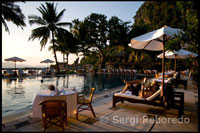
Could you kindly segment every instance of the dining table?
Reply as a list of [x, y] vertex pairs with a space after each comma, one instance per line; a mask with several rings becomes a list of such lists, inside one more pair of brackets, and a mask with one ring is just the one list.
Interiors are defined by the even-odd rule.
[[46, 90], [42, 90], [37, 93], [34, 99], [33, 105], [32, 108], [32, 117], [37, 118], [42, 118], [42, 114], [41, 105], [39, 105], [40, 102], [44, 100], [65, 100], [67, 103], [67, 117], [71, 117], [75, 116], [75, 115], [77, 111], [77, 97], [78, 91], [74, 90], [71, 90], [64, 88], [60, 90], [59, 89], [59, 93], [56, 93], [56, 91]]

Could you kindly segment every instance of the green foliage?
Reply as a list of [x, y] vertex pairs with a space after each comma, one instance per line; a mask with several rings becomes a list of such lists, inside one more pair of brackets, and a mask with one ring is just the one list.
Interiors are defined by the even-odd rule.
[[[106, 20], [106, 16], [102, 14], [99, 14], [93, 13], [88, 16], [82, 21], [80, 21], [77, 19], [73, 20], [73, 24], [71, 30], [72, 32], [76, 37], [79, 41], [81, 45], [81, 52], [83, 52], [84, 57], [81, 62], [82, 63], [92, 64], [95, 63], [100, 63], [103, 68], [105, 66], [105, 62], [109, 60], [109, 55], [112, 56], [115, 52], [116, 51], [112, 48], [119, 45], [123, 46], [123, 50], [124, 50], [128, 47], [127, 45], [128, 41], [127, 37], [129, 29], [128, 24], [130, 22], [124, 22], [115, 16], [111, 17], [112, 18], [108, 21]], [[88, 49], [92, 47], [97, 47], [96, 51], [88, 51], [90, 50]], [[94, 53], [97, 55], [93, 56], [88, 56], [87, 57], [88, 53]], [[110, 45], [108, 46], [107, 44], [108, 40]], [[94, 60], [93, 57], [97, 57]]]
[[7, 25], [6, 21], [10, 21], [14, 23], [15, 25], [19, 26], [23, 29], [24, 26], [26, 26], [25, 21], [24, 23], [25, 17], [21, 10], [19, 6], [14, 3], [16, 2], [12, 2], [10, 1], [8, 2], [2, 2], [2, 7], [1, 5], [2, 9], [1, 7], [2, 11], [1, 9], [2, 15], [2, 23], [5, 29], [5, 31], [9, 32], [9, 29]]
[[198, 53], [199, 33], [198, 35], [198, 6], [199, 2], [197, 1], [178, 1], [177, 4], [177, 8], [182, 14], [182, 16], [180, 16], [186, 20], [182, 23], [182, 28], [184, 32], [185, 33], [181, 34], [180, 39], [184, 40], [184, 42], [188, 42], [186, 43], [190, 44], [189, 49], [194, 52]]
[[98, 56], [94, 53], [88, 53], [87, 57], [86, 55], [84, 59], [83, 57], [80, 62], [82, 64], [93, 64], [91, 65], [99, 64]]
[[127, 40], [128, 40], [127, 36], [128, 37], [127, 35], [129, 30], [129, 26], [127, 25], [131, 22], [123, 22], [122, 20], [115, 16], [113, 16], [113, 18], [112, 16], [108, 22], [108, 38], [110, 45], [124, 45], [128, 43]]
[[134, 25], [145, 26], [143, 25], [148, 25], [148, 31], [151, 31], [162, 27], [165, 25], [172, 27], [180, 28], [181, 27], [180, 22], [185, 19], [183, 18], [181, 18], [181, 14], [176, 8], [176, 1], [163, 1], [165, 2], [159, 1], [145, 1], [136, 13], [136, 14], [134, 17], [135, 21]]

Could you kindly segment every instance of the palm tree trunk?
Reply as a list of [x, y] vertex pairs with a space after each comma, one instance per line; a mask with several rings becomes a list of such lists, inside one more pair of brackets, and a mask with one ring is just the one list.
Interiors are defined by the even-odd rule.
[[65, 61], [64, 55], [65, 55], [63, 52], [63, 64]]
[[65, 53], [63, 53], [63, 65], [65, 69], [66, 72], [67, 70], [65, 60]]
[[68, 52], [66, 53], [67, 59], [67, 63], [66, 61], [67, 67], [67, 71], [68, 69], [68, 59], [69, 53]]
[[56, 63], [57, 72], [60, 73], [60, 71], [58, 63], [55, 49], [54, 38], [54, 32], [52, 30], [52, 36], [53, 50]]

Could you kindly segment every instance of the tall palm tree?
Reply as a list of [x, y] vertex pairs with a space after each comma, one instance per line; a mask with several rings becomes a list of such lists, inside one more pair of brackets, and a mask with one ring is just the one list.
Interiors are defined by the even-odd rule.
[[[54, 3], [50, 3], [46, 2], [46, 7], [42, 3], [41, 5], [37, 10], [41, 13], [41, 17], [36, 15], [34, 15], [28, 16], [30, 25], [35, 24], [41, 25], [42, 26], [32, 30], [32, 33], [30, 37], [29, 36], [29, 40], [31, 39], [33, 40], [37, 38], [42, 39], [40, 40], [41, 48], [42, 51], [43, 46], [44, 48], [47, 42], [51, 37], [52, 41], [52, 44], [55, 45], [54, 40], [55, 35], [59, 33], [60, 31], [64, 31], [66, 30], [61, 27], [64, 26], [71, 25], [71, 23], [65, 22], [60, 22], [61, 19], [64, 13], [65, 9], [64, 9], [59, 13], [57, 13], [57, 6], [58, 5], [54, 6]], [[53, 50], [56, 63], [57, 71], [59, 74], [60, 72], [60, 71], [57, 59], [56, 52], [55, 48], [53, 47]]]
[[24, 26], [26, 26], [25, 21], [24, 23], [25, 17], [22, 12], [19, 6], [14, 4], [14, 2], [10, 2], [12, 1], [8, 2], [2, 2], [2, 24], [4, 25], [5, 31], [8, 31], [6, 32], [10, 33], [6, 21], [10, 21], [14, 23], [15, 25], [19, 26], [23, 29]]

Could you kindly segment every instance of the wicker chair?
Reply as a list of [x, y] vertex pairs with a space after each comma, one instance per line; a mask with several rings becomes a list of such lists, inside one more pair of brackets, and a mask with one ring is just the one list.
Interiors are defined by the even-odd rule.
[[67, 126], [67, 103], [63, 100], [45, 100], [40, 102], [40, 105], [42, 105], [42, 111], [43, 127], [43, 132], [44, 130], [44, 133], [47, 128], [53, 126], [51, 125], [55, 125], [62, 128], [62, 132], [64, 132], [64, 122]]
[[[78, 113], [85, 110], [90, 110], [95, 118], [96, 118], [96, 116], [92, 107], [92, 99], [94, 94], [95, 88], [91, 88], [90, 90], [90, 94], [88, 99], [87, 99], [83, 96], [78, 96], [77, 99], [78, 97], [77, 102], [78, 108], [77, 109], [76, 118], [78, 121]], [[88, 107], [83, 107], [83, 106], [87, 106]], [[79, 94], [81, 94], [80, 92]]]

